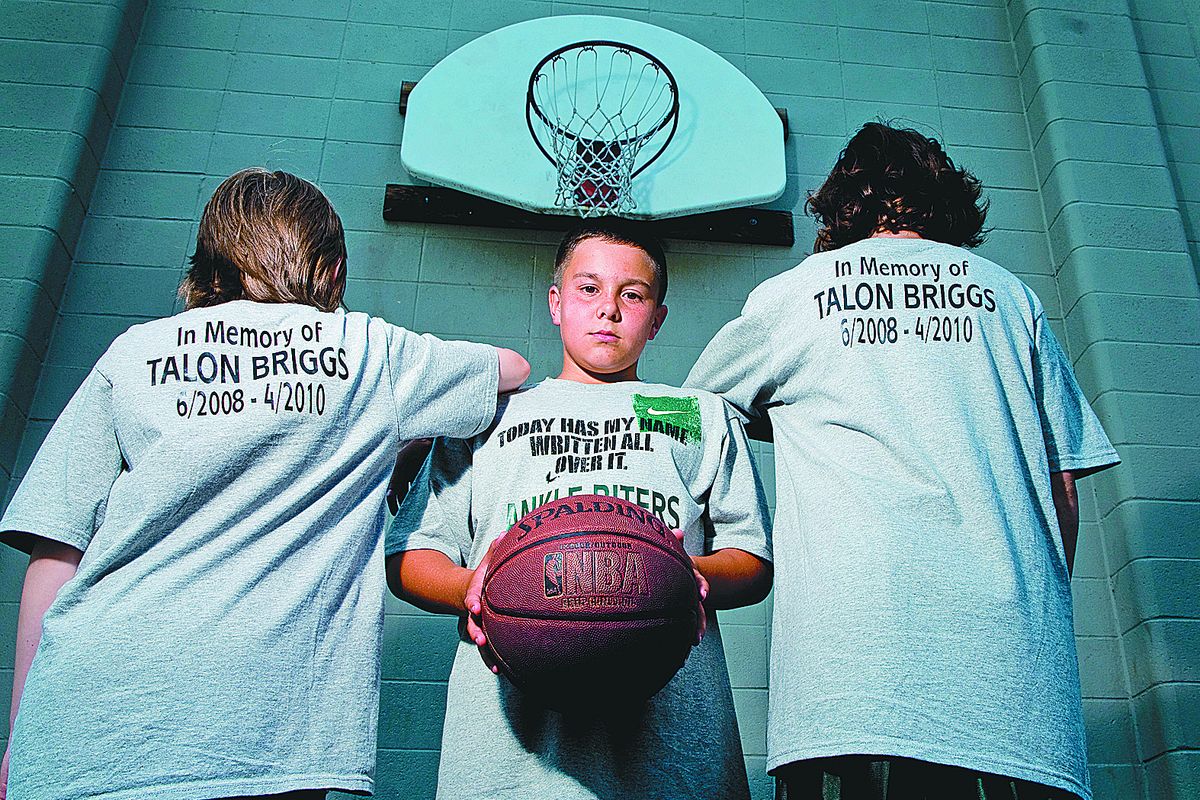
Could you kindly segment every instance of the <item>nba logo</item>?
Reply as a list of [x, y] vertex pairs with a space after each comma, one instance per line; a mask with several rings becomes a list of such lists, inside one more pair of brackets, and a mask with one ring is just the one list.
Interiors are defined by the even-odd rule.
[[544, 592], [546, 599], [560, 596], [563, 590], [563, 556], [561, 552], [554, 552], [545, 555], [544, 562]]

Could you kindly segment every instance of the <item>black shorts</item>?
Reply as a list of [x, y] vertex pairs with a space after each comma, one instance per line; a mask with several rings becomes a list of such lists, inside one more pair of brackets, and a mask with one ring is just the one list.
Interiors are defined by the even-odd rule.
[[327, 790], [299, 790], [280, 794], [249, 796], [244, 796], [219, 799], [221, 800], [326, 800]]
[[776, 781], [776, 800], [1079, 800], [1074, 793], [1032, 782], [946, 765], [905, 758], [868, 755], [850, 755], [794, 762], [774, 770]]

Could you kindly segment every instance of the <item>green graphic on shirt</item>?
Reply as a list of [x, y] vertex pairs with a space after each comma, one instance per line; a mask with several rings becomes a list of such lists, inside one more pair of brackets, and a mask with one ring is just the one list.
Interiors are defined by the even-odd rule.
[[683, 397], [663, 396], [652, 397], [634, 394], [632, 398], [634, 413], [638, 421], [639, 430], [663, 433], [684, 444], [699, 443], [701, 439], [701, 416], [698, 398], [694, 396]]

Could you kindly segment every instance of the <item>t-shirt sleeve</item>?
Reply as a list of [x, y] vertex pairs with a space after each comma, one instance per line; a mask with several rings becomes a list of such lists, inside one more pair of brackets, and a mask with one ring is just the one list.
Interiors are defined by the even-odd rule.
[[0, 522], [0, 541], [30, 553], [37, 537], [51, 539], [85, 551], [103, 519], [110, 492], [124, 465], [115, 425], [111, 382], [94, 368], [59, 416], [40, 448]]
[[758, 556], [768, 561], [772, 561], [772, 550], [769, 513], [760, 478], [757, 472], [742, 423], [730, 409], [725, 418], [725, 429], [721, 444], [720, 462], [708, 497], [707, 517], [712, 527], [707, 531], [706, 552], [711, 552], [725, 548], [736, 548]]
[[390, 556], [398, 552], [423, 549], [435, 550], [444, 554], [456, 565], [465, 566], [469, 564], [473, 540], [471, 520], [471, 470], [472, 444], [467, 440], [438, 438], [400, 507], [385, 537], [385, 555]]
[[684, 386], [701, 389], [720, 395], [735, 408], [745, 421], [765, 420], [767, 408], [774, 403], [777, 386], [773, 366], [769, 314], [760, 288], [752, 293], [739, 316], [725, 325], [707, 345], [686, 379]]
[[1119, 463], [1120, 459], [1078, 384], [1069, 360], [1042, 314], [1035, 320], [1034, 365], [1035, 389], [1049, 464], [1051, 472], [1077, 472], [1089, 474]]
[[480, 432], [490, 424], [495, 414], [499, 379], [499, 358], [497, 350], [489, 345], [460, 341], [443, 341], [429, 334], [419, 334], [394, 326], [389, 326], [389, 364], [401, 440], [442, 436], [466, 438]]

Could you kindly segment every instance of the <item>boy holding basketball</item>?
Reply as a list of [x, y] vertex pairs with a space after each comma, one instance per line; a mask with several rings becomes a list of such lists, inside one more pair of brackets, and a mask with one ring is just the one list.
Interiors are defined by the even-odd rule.
[[1074, 480], [1119, 461], [1079, 387], [1035, 294], [1005, 269], [962, 248], [980, 245], [986, 206], [979, 205], [980, 183], [950, 160], [937, 141], [871, 122], [853, 137], [809, 206], [821, 224], [813, 256], [752, 292], [740, 317], [717, 333], [686, 383], [719, 392], [748, 416], [770, 421], [777, 462], [776, 546], [781, 577], [775, 594], [767, 766], [780, 778], [788, 800], [1061, 798], [1090, 796], [1069, 586], [1078, 521]]
[[546, 503], [578, 494], [603, 494], [630, 500], [683, 533], [685, 546], [704, 582], [709, 610], [758, 603], [770, 589], [771, 571], [765, 504], [740, 424], [715, 395], [638, 382], [636, 364], [647, 341], [655, 336], [665, 318], [666, 270], [662, 248], [633, 229], [591, 226], [570, 233], [559, 249], [548, 305], [563, 342], [562, 374], [505, 398], [491, 428], [468, 441], [440, 439], [403, 503], [387, 539], [389, 585], [397, 595], [427, 610], [460, 615], [465, 632], [450, 679], [437, 797], [451, 798], [747, 798], [748, 788], [719, 629], [710, 616], [708, 630], [673, 680], [632, 716], [589, 718], [550, 711], [489, 670], [475, 647], [485, 643], [478, 621], [481, 585], [491, 544], [522, 516]]
[[491, 423], [499, 391], [518, 387], [529, 373], [524, 358], [486, 345], [436, 340], [342, 308], [346, 253], [341, 219], [318, 188], [288, 173], [251, 169], [236, 173], [219, 186], [202, 214], [192, 266], [181, 288], [187, 311], [136, 326], [116, 338], [59, 416], [0, 522], [4, 541], [31, 553], [19, 614], [14, 679], [9, 795], [22, 800], [147, 797], [192, 800], [270, 795], [295, 800], [323, 798], [328, 788], [367, 793], [373, 789], [383, 577], [384, 486], [401, 441], [422, 435], [472, 435]]

